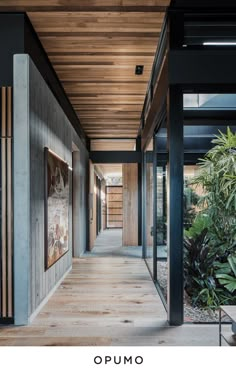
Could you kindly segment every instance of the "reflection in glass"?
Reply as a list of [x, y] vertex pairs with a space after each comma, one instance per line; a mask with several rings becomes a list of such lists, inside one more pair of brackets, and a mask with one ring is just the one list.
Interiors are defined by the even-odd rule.
[[167, 175], [166, 171], [167, 169], [166, 165], [158, 165], [157, 168], [157, 278], [158, 284], [161, 290], [165, 300], [167, 301], [167, 281], [168, 277], [167, 258], [167, 190], [166, 185]]
[[146, 261], [151, 272], [153, 275], [153, 148], [152, 143], [153, 145], [153, 140], [151, 140], [151, 142], [146, 152]]
[[195, 94], [189, 93], [191, 94], [184, 94], [184, 108], [187, 109], [197, 109], [201, 110], [208, 109], [208, 110], [212, 109], [216, 110], [229, 109], [235, 109], [236, 105], [236, 95], [234, 94]]

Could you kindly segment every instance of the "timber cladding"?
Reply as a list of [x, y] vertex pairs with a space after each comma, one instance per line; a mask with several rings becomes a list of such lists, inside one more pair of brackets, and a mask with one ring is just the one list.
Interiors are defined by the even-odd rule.
[[[140, 119], [155, 52], [165, 13], [145, 12], [103, 12], [83, 12], [27, 13], [70, 100], [87, 136], [91, 138], [117, 138], [121, 137], [136, 138], [140, 124]], [[144, 65], [143, 75], [135, 75], [135, 65]]]
[[[140, 119], [155, 54], [166, 10], [171, 0], [95, 0], [91, 1], [63, 0], [9, 0], [0, 2], [0, 11], [16, 12], [21, 11], [26, 12], [63, 86], [87, 136], [91, 138], [136, 138], [140, 127]], [[144, 65], [143, 75], [135, 75], [135, 65]]]
[[1, 112], [0, 116], [1, 124], [1, 237], [0, 256], [1, 260], [0, 271], [0, 319], [11, 319], [13, 316], [13, 221], [12, 190], [12, 87], [0, 87], [0, 106]]
[[138, 164], [123, 164], [123, 246], [138, 246]]
[[107, 200], [106, 207], [107, 205], [106, 212], [106, 217], [107, 215], [106, 223], [106, 227], [109, 228], [122, 228], [123, 226], [123, 187], [121, 186], [107, 186], [106, 189], [106, 202]]

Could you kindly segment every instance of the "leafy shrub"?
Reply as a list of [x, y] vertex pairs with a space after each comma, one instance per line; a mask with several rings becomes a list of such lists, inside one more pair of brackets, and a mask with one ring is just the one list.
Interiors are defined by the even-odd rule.
[[227, 261], [226, 263], [215, 263], [215, 267], [218, 269], [215, 271], [215, 275], [221, 285], [223, 285], [231, 294], [236, 293], [236, 255], [230, 255], [228, 256]]
[[184, 262], [185, 290], [192, 300], [193, 305], [197, 305], [201, 307], [216, 308], [221, 304], [236, 304], [236, 135], [228, 127], [227, 134], [221, 133], [212, 141], [215, 145], [206, 155], [201, 161], [199, 175], [193, 178], [191, 185], [201, 185], [204, 191], [204, 196], [200, 198], [199, 205], [202, 210], [195, 219], [191, 227], [185, 231], [184, 246]]
[[206, 229], [207, 229], [207, 233], [211, 223], [211, 221], [208, 215], [203, 213], [199, 213], [196, 217], [191, 227], [187, 230], [185, 230], [185, 236], [189, 238], [195, 238], [199, 235], [202, 234], [200, 233]]
[[214, 264], [216, 256], [209, 244], [209, 239], [207, 236], [208, 231], [205, 227], [203, 231], [193, 237], [185, 237], [184, 242], [184, 275], [185, 281], [184, 286], [186, 292], [190, 297], [194, 306], [207, 306], [214, 309], [218, 304], [218, 298], [216, 292], [216, 283], [214, 277]]
[[236, 279], [235, 275], [236, 271], [236, 256], [230, 255], [229, 254], [227, 263], [221, 263], [220, 261], [222, 257], [219, 255], [219, 251], [211, 246], [211, 241], [209, 237], [207, 227], [201, 233], [195, 234], [194, 238], [184, 237], [184, 287], [192, 302], [193, 306], [198, 306], [204, 308], [214, 309], [223, 304], [235, 304], [236, 300]]
[[200, 201], [200, 205], [206, 215], [208, 215], [212, 225], [209, 228], [209, 232], [212, 236], [212, 238], [217, 246], [221, 247], [221, 251], [223, 254], [225, 250], [230, 250], [234, 253], [236, 238], [236, 135], [228, 127], [227, 134], [220, 133], [212, 142], [215, 146], [207, 153], [204, 159], [202, 159], [199, 165], [200, 169], [199, 175], [193, 178], [191, 184], [196, 185], [201, 185], [204, 191], [204, 195]]

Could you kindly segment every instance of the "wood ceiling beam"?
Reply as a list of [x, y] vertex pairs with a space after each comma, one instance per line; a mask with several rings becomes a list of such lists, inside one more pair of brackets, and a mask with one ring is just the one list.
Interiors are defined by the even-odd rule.
[[154, 32], [137, 32], [133, 33], [128, 31], [126, 32], [121, 32], [115, 31], [117, 32], [101, 31], [94, 31], [90, 32], [74, 31], [67, 30], [66, 32], [64, 31], [40, 31], [38, 34], [40, 38], [61, 37], [67, 38], [72, 37], [76, 37], [83, 38], [88, 37], [88, 33], [90, 38], [91, 37], [96, 37], [107, 38], [107, 33], [109, 32], [110, 37], [114, 39], [115, 38], [121, 37], [126, 38], [130, 38], [133, 36], [140, 39], [145, 37], [147, 38], [151, 38], [155, 39], [160, 36], [160, 29], [159, 29]]
[[[52, 12], [54, 13], [36, 12], [41, 17], [52, 19], [54, 14], [63, 20], [70, 19], [75, 20], [73, 19], [81, 20], [81, 19], [85, 20], [88, 18], [94, 21], [99, 21], [100, 23], [104, 23], [111, 22], [108, 20], [113, 19], [115, 23], [119, 23], [124, 20], [128, 20], [134, 23], [138, 19], [141, 24], [145, 21], [154, 20], [158, 21], [159, 17], [163, 17], [163, 12], [158, 12], [160, 13], [150, 11], [144, 12], [146, 13], [134, 11], [131, 13], [123, 12], [125, 11], [120, 12], [100, 11], [99, 13], [96, 11], [83, 12], [69, 11], [64, 12]], [[29, 16], [35, 17], [35, 14], [28, 12]]]
[[91, 56], [95, 57], [100, 56], [112, 56], [120, 56], [124, 57], [128, 56], [132, 56], [139, 57], [137, 56], [143, 57], [148, 56], [153, 58], [154, 56], [152, 52], [143, 52], [137, 51], [133, 52], [127, 51], [117, 51], [115, 52], [112, 50], [108, 52], [101, 52], [97, 51], [97, 52], [92, 51], [88, 52], [82, 51], [72, 51], [68, 52], [64, 51], [58, 51], [54, 52], [49, 50], [48, 51], [47, 53], [49, 57], [54, 56], [58, 57], [71, 56]]
[[169, 5], [170, 0], [148, 0], [144, 1], [124, 0], [95, 0], [91, 1], [85, 0], [49, 0], [35, 0], [33, 3], [32, 0], [8, 0], [0, 3], [0, 7], [1, 11], [19, 11], [38, 12], [42, 11], [51, 12], [59, 11], [66, 12], [73, 11], [86, 12], [90, 11], [103, 12], [114, 12], [112, 11], [121, 12], [135, 12], [133, 11], [142, 12], [164, 12]]
[[121, 135], [123, 134], [112, 134], [112, 135], [108, 133], [109, 134], [99, 134], [93, 133], [95, 134], [88, 134], [88, 138], [105, 139], [121, 139], [123, 137], [133, 139], [136, 139], [137, 137], [137, 133], [133, 134], [126, 134], [123, 136]]
[[86, 120], [89, 120], [93, 118], [103, 119], [109, 121], [109, 120], [117, 118], [117, 120], [124, 119], [122, 120], [131, 119], [136, 120], [140, 120], [140, 114], [139, 112], [135, 113], [125, 112], [118, 112], [108, 113], [104, 112], [98, 113], [94, 111], [95, 112], [86, 112], [88, 113], [80, 112], [76, 111], [78, 115], [81, 119], [84, 118], [86, 118]]
[[129, 125], [130, 124], [135, 125], [137, 124], [137, 120], [136, 119], [124, 118], [117, 119], [116, 117], [114, 118], [109, 118], [105, 119], [101, 118], [85, 118], [82, 120], [83, 124], [83, 126], [90, 125], [88, 124], [100, 125], [108, 121], [110, 125], [114, 125], [124, 123]]
[[151, 69], [153, 61], [153, 57], [149, 56], [119, 56], [107, 55], [103, 56], [99, 55], [95, 56], [85, 55], [80, 55], [76, 56], [70, 55], [66, 55], [64, 56], [51, 56], [50, 60], [54, 64], [55, 68], [60, 66], [64, 67], [69, 66], [94, 66], [92, 65], [99, 66], [126, 66], [126, 67], [130, 66], [134, 66], [134, 64], [141, 64], [146, 66]]
[[124, 96], [118, 95], [114, 96], [104, 95], [96, 95], [94, 96], [74, 97], [70, 97], [70, 100], [73, 105], [79, 104], [78, 105], [84, 104], [89, 105], [95, 105], [102, 104], [106, 103], [106, 105], [118, 104], [121, 105], [126, 104], [124, 105], [135, 104], [139, 104], [143, 105], [144, 97], [144, 95], [136, 96]]

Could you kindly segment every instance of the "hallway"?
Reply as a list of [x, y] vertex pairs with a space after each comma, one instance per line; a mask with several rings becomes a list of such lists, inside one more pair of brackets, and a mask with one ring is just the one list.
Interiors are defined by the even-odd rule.
[[[205, 325], [186, 325], [176, 328], [166, 326], [166, 314], [154, 285], [151, 279], [145, 263], [142, 259], [132, 257], [132, 248], [119, 248], [119, 232], [105, 231], [97, 240], [94, 252], [79, 259], [74, 259], [72, 271], [68, 275], [30, 326], [16, 327], [9, 326], [0, 328], [0, 345], [23, 346], [57, 346], [61, 345], [86, 346], [121, 345], [125, 346], [174, 345], [217, 345], [218, 341], [217, 337], [218, 327]], [[109, 252], [108, 240], [113, 234], [113, 239]]]
[[142, 258], [142, 246], [128, 246], [122, 247], [122, 229], [107, 229], [100, 233], [96, 239], [94, 249], [90, 252], [86, 252], [85, 256], [86, 255], [91, 256], [109, 256], [115, 257], [113, 256], [123, 257], [123, 256], [131, 258]]

